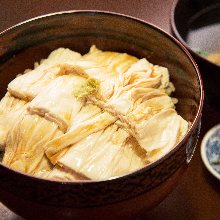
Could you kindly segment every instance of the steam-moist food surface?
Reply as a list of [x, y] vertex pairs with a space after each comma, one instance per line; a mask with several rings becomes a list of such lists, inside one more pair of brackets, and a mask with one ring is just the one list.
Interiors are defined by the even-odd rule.
[[176, 99], [170, 96], [175, 89], [169, 78], [169, 73], [167, 68], [152, 64], [145, 59], [139, 59], [128, 54], [99, 50], [93, 45], [87, 54], [82, 55], [69, 49], [61, 48], [53, 51], [48, 58], [36, 64], [34, 69], [26, 71], [9, 83], [7, 93], [0, 103], [0, 148], [4, 153], [2, 162], [12, 168], [35, 176], [63, 181], [100, 180], [124, 175], [139, 169], [159, 159], [166, 154], [178, 143], [188, 130], [188, 123], [175, 110]]

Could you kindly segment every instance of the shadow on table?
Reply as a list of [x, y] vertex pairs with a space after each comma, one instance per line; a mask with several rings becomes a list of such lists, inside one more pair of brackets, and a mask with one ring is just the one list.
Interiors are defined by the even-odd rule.
[[202, 170], [204, 175], [204, 176], [209, 185], [211, 186], [214, 191], [219, 194], [220, 192], [220, 180], [219, 180], [209, 173], [205, 167], [204, 166]]

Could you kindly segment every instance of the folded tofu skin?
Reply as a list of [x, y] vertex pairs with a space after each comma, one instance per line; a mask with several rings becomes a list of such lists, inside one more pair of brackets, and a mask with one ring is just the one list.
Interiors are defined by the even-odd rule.
[[140, 59], [125, 53], [98, 50], [94, 44], [87, 54], [82, 55], [69, 49], [61, 48], [56, 49], [45, 59], [36, 64], [33, 70], [26, 70], [9, 83], [7, 92], [0, 102], [0, 149], [2, 157], [2, 163], [14, 169], [37, 177], [61, 181], [104, 180], [122, 176], [142, 168], [158, 160], [170, 151], [181, 140], [188, 130], [189, 123], [176, 113], [175, 106], [178, 100], [171, 96], [175, 88], [170, 79], [168, 69], [151, 63], [144, 58]]

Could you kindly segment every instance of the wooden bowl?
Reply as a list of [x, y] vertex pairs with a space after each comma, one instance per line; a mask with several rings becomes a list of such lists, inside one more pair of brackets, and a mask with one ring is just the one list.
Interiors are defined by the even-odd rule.
[[7, 85], [17, 74], [27, 68], [32, 68], [34, 62], [46, 56], [57, 47], [67, 47], [85, 54], [93, 43], [99, 48], [105, 50], [110, 50], [129, 53], [140, 57], [145, 57], [155, 64], [166, 66], [169, 70], [176, 89], [175, 96], [179, 101], [176, 111], [187, 120], [191, 122], [191, 126], [184, 138], [176, 145], [174, 149], [161, 159], [150, 165], [128, 175], [103, 181], [61, 182], [37, 178], [18, 172], [0, 164], [0, 200], [9, 208], [18, 214], [28, 219], [127, 219], [134, 218], [162, 201], [175, 186], [189, 163], [194, 151], [200, 127], [201, 112], [203, 103], [203, 91], [201, 79], [198, 69], [187, 50], [175, 39], [158, 28], [141, 20], [118, 14], [96, 11], [72, 11], [47, 15], [33, 19], [15, 26], [0, 34], [0, 68], [1, 96], [6, 92]]

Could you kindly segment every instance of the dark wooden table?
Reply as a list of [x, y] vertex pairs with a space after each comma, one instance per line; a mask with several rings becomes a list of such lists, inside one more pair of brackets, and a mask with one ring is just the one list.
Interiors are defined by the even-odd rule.
[[[186, 173], [185, 173], [176, 189], [158, 206], [154, 209], [146, 214], [142, 219], [155, 219], [172, 220], [170, 219], [181, 220], [186, 219], [190, 220], [194, 219], [203, 220], [220, 220], [220, 182], [208, 173], [203, 164], [200, 155], [200, 143], [205, 133], [213, 126], [220, 122], [220, 116], [219, 112], [205, 103], [203, 112], [202, 123], [202, 129], [198, 145], [193, 158]], [[0, 17], [0, 31], [1, 31], [15, 24], [36, 16], [59, 11], [83, 9], [94, 9], [118, 12], [134, 16], [152, 23], [160, 27], [166, 31], [171, 33], [170, 26], [170, 13], [173, 0], [115, 0], [64, 0], [60, 1], [44, 0], [0, 0], [0, 6], [1, 10]], [[0, 220], [21, 220], [21, 218], [9, 210], [0, 203]]]

